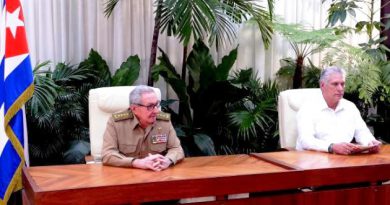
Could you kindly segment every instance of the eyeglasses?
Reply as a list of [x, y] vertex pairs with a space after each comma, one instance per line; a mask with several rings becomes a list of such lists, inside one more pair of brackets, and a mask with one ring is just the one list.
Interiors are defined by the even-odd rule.
[[161, 107], [160, 102], [155, 103], [157, 104], [146, 105], [140, 104], [135, 103], [135, 105], [142, 106], [140, 107], [144, 107], [149, 111], [151, 111], [155, 109], [155, 108], [159, 109]]

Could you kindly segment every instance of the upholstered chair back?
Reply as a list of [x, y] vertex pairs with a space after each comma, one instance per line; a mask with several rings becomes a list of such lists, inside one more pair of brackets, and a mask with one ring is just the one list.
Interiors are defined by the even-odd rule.
[[295, 148], [297, 137], [297, 130], [296, 115], [299, 110], [301, 106], [305, 101], [314, 97], [321, 97], [321, 90], [318, 88], [313, 88], [309, 89], [295, 89], [283, 91], [279, 93], [278, 100], [278, 114], [279, 126], [280, 142], [281, 148]]

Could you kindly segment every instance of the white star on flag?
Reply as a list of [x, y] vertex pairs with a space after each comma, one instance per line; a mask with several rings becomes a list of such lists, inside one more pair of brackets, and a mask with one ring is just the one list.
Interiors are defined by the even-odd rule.
[[22, 26], [24, 26], [24, 22], [23, 21], [19, 19], [20, 7], [19, 7], [12, 13], [7, 12], [6, 24], [6, 28], [10, 28], [12, 34], [15, 39], [16, 33], [16, 31], [17, 27]]

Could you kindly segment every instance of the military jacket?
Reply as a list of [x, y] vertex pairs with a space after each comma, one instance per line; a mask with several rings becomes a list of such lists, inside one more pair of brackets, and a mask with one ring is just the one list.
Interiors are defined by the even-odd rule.
[[179, 140], [171, 123], [169, 114], [161, 112], [158, 114], [156, 122], [145, 129], [141, 128], [138, 120], [131, 111], [128, 110], [123, 112], [113, 114], [108, 121], [104, 135], [102, 153], [102, 157], [103, 163], [107, 165], [127, 167], [131, 167], [134, 159], [147, 157], [149, 153], [154, 154], [160, 154], [169, 158], [174, 164], [184, 158], [184, 153]]

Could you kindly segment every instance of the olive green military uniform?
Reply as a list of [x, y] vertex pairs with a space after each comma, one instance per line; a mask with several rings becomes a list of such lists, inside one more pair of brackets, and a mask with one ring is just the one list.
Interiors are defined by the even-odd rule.
[[139, 126], [139, 121], [130, 110], [114, 114], [113, 114], [108, 121], [104, 136], [102, 152], [102, 157], [103, 163], [107, 165], [127, 167], [131, 167], [134, 159], [147, 157], [149, 153], [154, 154], [160, 154], [169, 158], [174, 164], [178, 161], [184, 158], [184, 153], [179, 140], [173, 127], [170, 121], [170, 114], [160, 112], [155, 123], [144, 129]]

